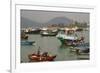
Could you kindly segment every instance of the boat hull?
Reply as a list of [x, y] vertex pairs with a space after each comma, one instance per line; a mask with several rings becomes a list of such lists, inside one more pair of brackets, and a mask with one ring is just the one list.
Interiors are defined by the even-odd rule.
[[56, 55], [52, 56], [44, 56], [35, 54], [32, 54], [28, 55], [28, 57], [31, 63], [32, 62], [36, 62], [49, 61], [54, 61], [54, 58], [56, 58]]
[[33, 45], [35, 42], [36, 41], [21, 41], [21, 45]]
[[27, 40], [28, 38], [28, 36], [21, 36], [21, 40]]
[[82, 44], [82, 41], [78, 40], [79, 39], [75, 40], [64, 39], [60, 37], [57, 38], [60, 40], [60, 41], [62, 45], [74, 46], [78, 46], [78, 45]]
[[52, 32], [50, 33], [46, 32], [46, 35], [43, 31], [41, 34], [41, 36], [56, 36], [58, 34], [56, 32]]
[[40, 34], [40, 31], [42, 30], [33, 30], [35, 31], [30, 31], [24, 33], [26, 34]]
[[41, 36], [56, 36], [58, 34], [41, 34]]

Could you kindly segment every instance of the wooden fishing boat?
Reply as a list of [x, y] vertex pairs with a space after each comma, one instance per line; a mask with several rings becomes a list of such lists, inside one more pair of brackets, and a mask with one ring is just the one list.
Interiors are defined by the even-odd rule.
[[28, 36], [26, 34], [25, 36], [21, 36], [21, 40], [27, 40], [28, 38]]
[[84, 37], [79, 38], [76, 36], [72, 36], [64, 34], [59, 34], [56, 36], [60, 41], [61, 43], [67, 45], [71, 46], [75, 46], [84, 42]]
[[26, 29], [28, 30], [24, 32], [27, 34], [40, 34], [40, 32], [41, 30], [37, 28], [35, 29]]
[[36, 55], [34, 52], [33, 54], [29, 54], [28, 57], [31, 63], [32, 62], [36, 62], [49, 61], [54, 61], [54, 60], [56, 57], [56, 55], [49, 55], [48, 52], [45, 52], [42, 54], [41, 55], [39, 50]]
[[90, 49], [89, 47], [89, 43], [83, 43], [85, 44], [77, 45], [75, 48], [79, 49], [80, 53], [89, 53]]
[[56, 36], [57, 34], [57, 32], [55, 32], [49, 31], [51, 32], [47, 31], [44, 31], [40, 33], [42, 37], [43, 36]]
[[27, 40], [28, 38], [28, 34], [27, 36], [23, 30], [21, 33], [21, 40]]
[[71, 51], [72, 52], [76, 52], [77, 55], [84, 55], [89, 54], [90, 50], [89, 45], [89, 43], [85, 43], [81, 44], [76, 46], [77, 47], [71, 48], [70, 52]]
[[43, 32], [42, 34], [41, 32], [41, 36], [56, 36], [58, 34], [56, 33], [50, 32], [52, 33], [47, 32]]

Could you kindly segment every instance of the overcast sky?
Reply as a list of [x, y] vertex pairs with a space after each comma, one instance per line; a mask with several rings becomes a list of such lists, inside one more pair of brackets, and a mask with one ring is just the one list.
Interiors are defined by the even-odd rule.
[[52, 19], [56, 17], [65, 17], [75, 21], [81, 22], [85, 22], [89, 23], [89, 13], [85, 13], [73, 12], [61, 12], [47, 11], [43, 11], [29, 10], [21, 10], [21, 16], [23, 17], [31, 20], [34, 21], [41, 23], [43, 23], [47, 22]]

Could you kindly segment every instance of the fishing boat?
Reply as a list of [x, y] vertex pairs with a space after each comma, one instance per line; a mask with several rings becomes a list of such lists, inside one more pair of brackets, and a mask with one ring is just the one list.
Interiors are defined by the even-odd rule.
[[54, 61], [54, 60], [56, 57], [56, 55], [51, 55], [47, 53], [49, 52], [45, 52], [42, 54], [40, 54], [40, 50], [38, 50], [37, 53], [29, 54], [28, 57], [31, 63], [32, 62], [36, 62], [49, 61]]
[[36, 41], [21, 41], [21, 45], [33, 45], [35, 42]]
[[25, 33], [28, 34], [39, 34], [41, 30], [38, 28], [33, 28], [35, 29], [31, 28], [30, 29], [26, 29]]
[[28, 35], [26, 35], [24, 31], [21, 31], [21, 40], [27, 40], [28, 39]]
[[71, 46], [75, 46], [82, 43], [84, 39], [84, 37], [79, 38], [76, 36], [63, 34], [59, 34], [56, 36], [60, 41], [61, 43], [67, 45]]
[[87, 47], [77, 47], [75, 52], [76, 52], [77, 56], [77, 60], [78, 59], [82, 60], [80, 59], [85, 60], [89, 59], [89, 55], [90, 49], [89, 47], [85, 48]]
[[73, 48], [71, 48], [71, 52], [76, 52], [77, 55], [84, 55], [88, 54], [90, 50], [89, 47], [89, 43], [85, 43], [78, 45]]
[[83, 31], [83, 29], [82, 28], [79, 28], [75, 31], [81, 32], [79, 31]]
[[57, 34], [57, 32], [45, 31], [44, 31], [40, 33], [42, 37], [43, 36], [56, 36]]
[[89, 47], [89, 43], [85, 43], [83, 44], [77, 45], [75, 48], [79, 49], [79, 52], [82, 53], [89, 53], [89, 49], [90, 51]]
[[28, 39], [28, 35], [22, 35], [21, 38], [21, 40], [27, 40]]

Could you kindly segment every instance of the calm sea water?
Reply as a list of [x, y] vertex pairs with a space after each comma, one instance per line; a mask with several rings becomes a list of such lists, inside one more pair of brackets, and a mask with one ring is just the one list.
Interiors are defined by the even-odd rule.
[[[29, 62], [28, 56], [29, 54], [36, 53], [39, 47], [41, 48], [40, 51], [43, 52], [47, 52], [52, 55], [57, 55], [57, 58], [56, 56], [55, 61], [64, 61], [73, 60], [77, 60], [77, 55], [75, 53], [71, 53], [70, 51], [70, 47], [64, 46], [62, 46], [60, 41], [54, 36], [55, 37], [42, 37], [42, 36], [38, 34], [39, 35], [31, 34], [29, 35], [29, 39], [27, 40], [34, 41], [37, 43], [35, 45], [29, 46], [24, 45], [23, 47], [21, 44], [21, 61], [24, 62]], [[76, 32], [76, 33], [78, 36], [79, 37], [84, 36], [85, 38], [85, 42], [89, 42], [89, 31], [84, 31], [80, 32]]]

